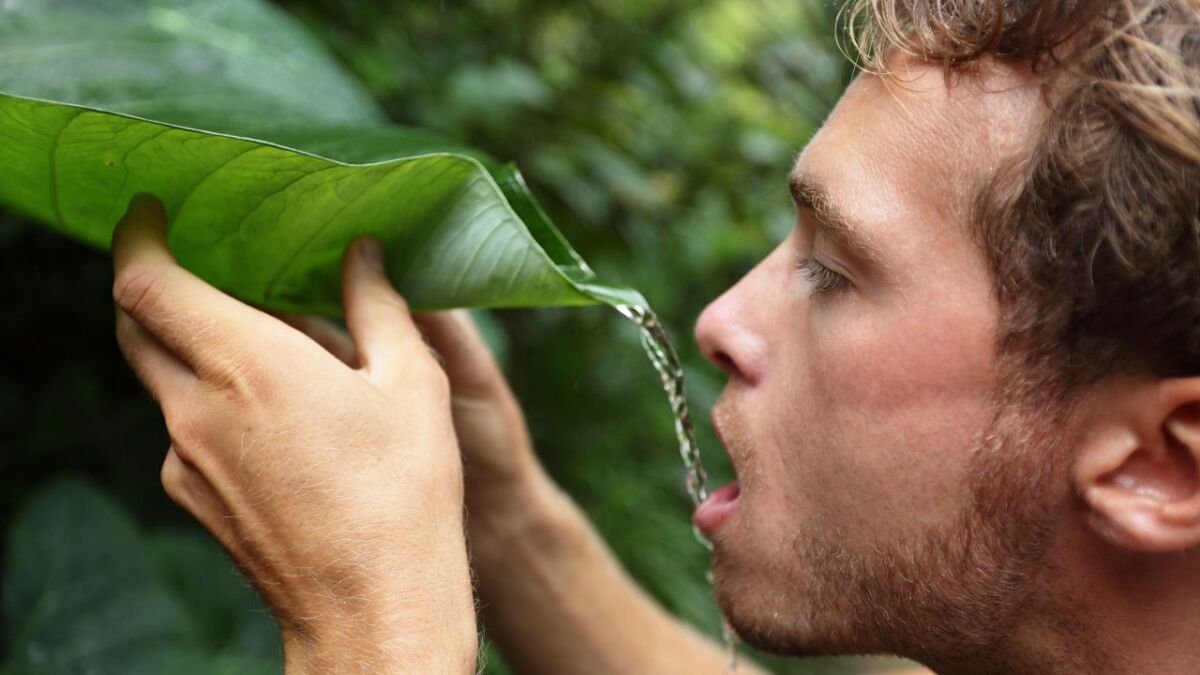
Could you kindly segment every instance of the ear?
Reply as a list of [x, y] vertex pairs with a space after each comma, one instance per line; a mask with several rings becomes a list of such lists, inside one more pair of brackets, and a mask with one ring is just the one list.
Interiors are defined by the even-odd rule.
[[1180, 551], [1200, 544], [1200, 377], [1145, 381], [1136, 384], [1125, 381], [1102, 392], [1096, 400], [1101, 409], [1083, 435], [1073, 468], [1074, 485], [1086, 504], [1088, 525], [1099, 535], [1114, 544], [1133, 550], [1156, 552]]

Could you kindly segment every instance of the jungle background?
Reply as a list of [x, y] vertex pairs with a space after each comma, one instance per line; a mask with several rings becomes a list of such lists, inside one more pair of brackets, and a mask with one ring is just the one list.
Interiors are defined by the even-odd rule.
[[[603, 278], [640, 289], [661, 316], [684, 360], [701, 445], [715, 484], [731, 475], [706, 418], [723, 385], [723, 376], [699, 356], [690, 331], [702, 307], [740, 277], [792, 228], [793, 211], [784, 182], [790, 163], [837, 99], [853, 72], [834, 44], [834, 6], [817, 0], [280, 0], [279, 6], [304, 22], [371, 91], [397, 123], [434, 129], [518, 164], [553, 220]], [[0, 428], [0, 526], [5, 532], [3, 673], [54, 672], [46, 654], [14, 654], [31, 630], [30, 613], [48, 612], [40, 621], [96, 672], [164, 672], [146, 664], [172, 663], [170, 672], [277, 673], [280, 649], [273, 624], [221, 551], [162, 491], [157, 474], [168, 443], [159, 411], [124, 364], [114, 341], [109, 258], [0, 211]], [[719, 635], [718, 615], [704, 577], [708, 556], [693, 539], [668, 407], [633, 327], [607, 308], [495, 311], [480, 317], [523, 405], [538, 449], [551, 474], [579, 501], [636, 579], [673, 611], [712, 635]], [[853, 672], [857, 662], [842, 660], [785, 662], [742, 650], [779, 673]], [[500, 655], [490, 651], [485, 672], [508, 672]], [[37, 600], [38, 593], [59, 596], [56, 612]]]

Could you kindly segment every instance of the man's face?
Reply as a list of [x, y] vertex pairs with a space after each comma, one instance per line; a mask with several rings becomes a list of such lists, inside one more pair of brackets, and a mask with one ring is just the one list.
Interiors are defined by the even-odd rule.
[[787, 652], [921, 651], [921, 644], [974, 619], [983, 625], [1002, 620], [1003, 604], [1039, 553], [1035, 533], [1022, 529], [1045, 512], [1023, 500], [1014, 513], [989, 511], [1008, 497], [1031, 491], [1026, 459], [1041, 437], [1016, 438], [1038, 426], [1027, 418], [1013, 422], [996, 399], [1001, 372], [996, 350], [999, 310], [986, 260], [971, 235], [970, 216], [976, 189], [1007, 160], [1026, 150], [1044, 115], [1036, 84], [1004, 69], [947, 84], [939, 67], [898, 59], [893, 65], [898, 82], [864, 75], [854, 83], [798, 161], [790, 180], [799, 203], [796, 229], [767, 258], [703, 312], [695, 333], [704, 353], [730, 376], [713, 416], [738, 476], [737, 489], [725, 489], [697, 513], [697, 523], [715, 539], [714, 568], [719, 598], [735, 626], [749, 642]]

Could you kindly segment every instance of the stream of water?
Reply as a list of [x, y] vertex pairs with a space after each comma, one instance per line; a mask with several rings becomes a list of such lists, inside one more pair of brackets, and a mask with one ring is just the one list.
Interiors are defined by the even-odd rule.
[[[673, 414], [679, 453], [685, 469], [685, 488], [694, 508], [707, 498], [707, 474], [703, 466], [700, 450], [695, 440], [694, 430], [686, 398], [682, 365], [665, 331], [657, 317], [649, 307], [637, 305], [622, 305], [615, 307], [619, 312], [638, 326], [642, 345], [659, 376]], [[737, 669], [737, 636], [722, 612], [722, 637], [729, 656], [729, 672]], [[711, 552], [712, 544], [693, 524], [693, 533], [698, 542]], [[713, 581], [711, 571], [705, 576], [711, 588]]]

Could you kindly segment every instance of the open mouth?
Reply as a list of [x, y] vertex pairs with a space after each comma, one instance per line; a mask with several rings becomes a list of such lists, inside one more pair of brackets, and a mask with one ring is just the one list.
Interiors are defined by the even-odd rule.
[[706, 537], [711, 537], [731, 515], [736, 507], [740, 492], [740, 484], [735, 481], [711, 493], [705, 501], [697, 507], [693, 515], [693, 522]]
[[[711, 537], [729, 517], [735, 509], [741, 489], [737, 480], [716, 490], [710, 494], [706, 500], [697, 507], [693, 515], [693, 522], [706, 537]], [[718, 404], [712, 411], [711, 420], [714, 431], [732, 465], [732, 453], [722, 432]], [[736, 476], [736, 466], [734, 468]]]

